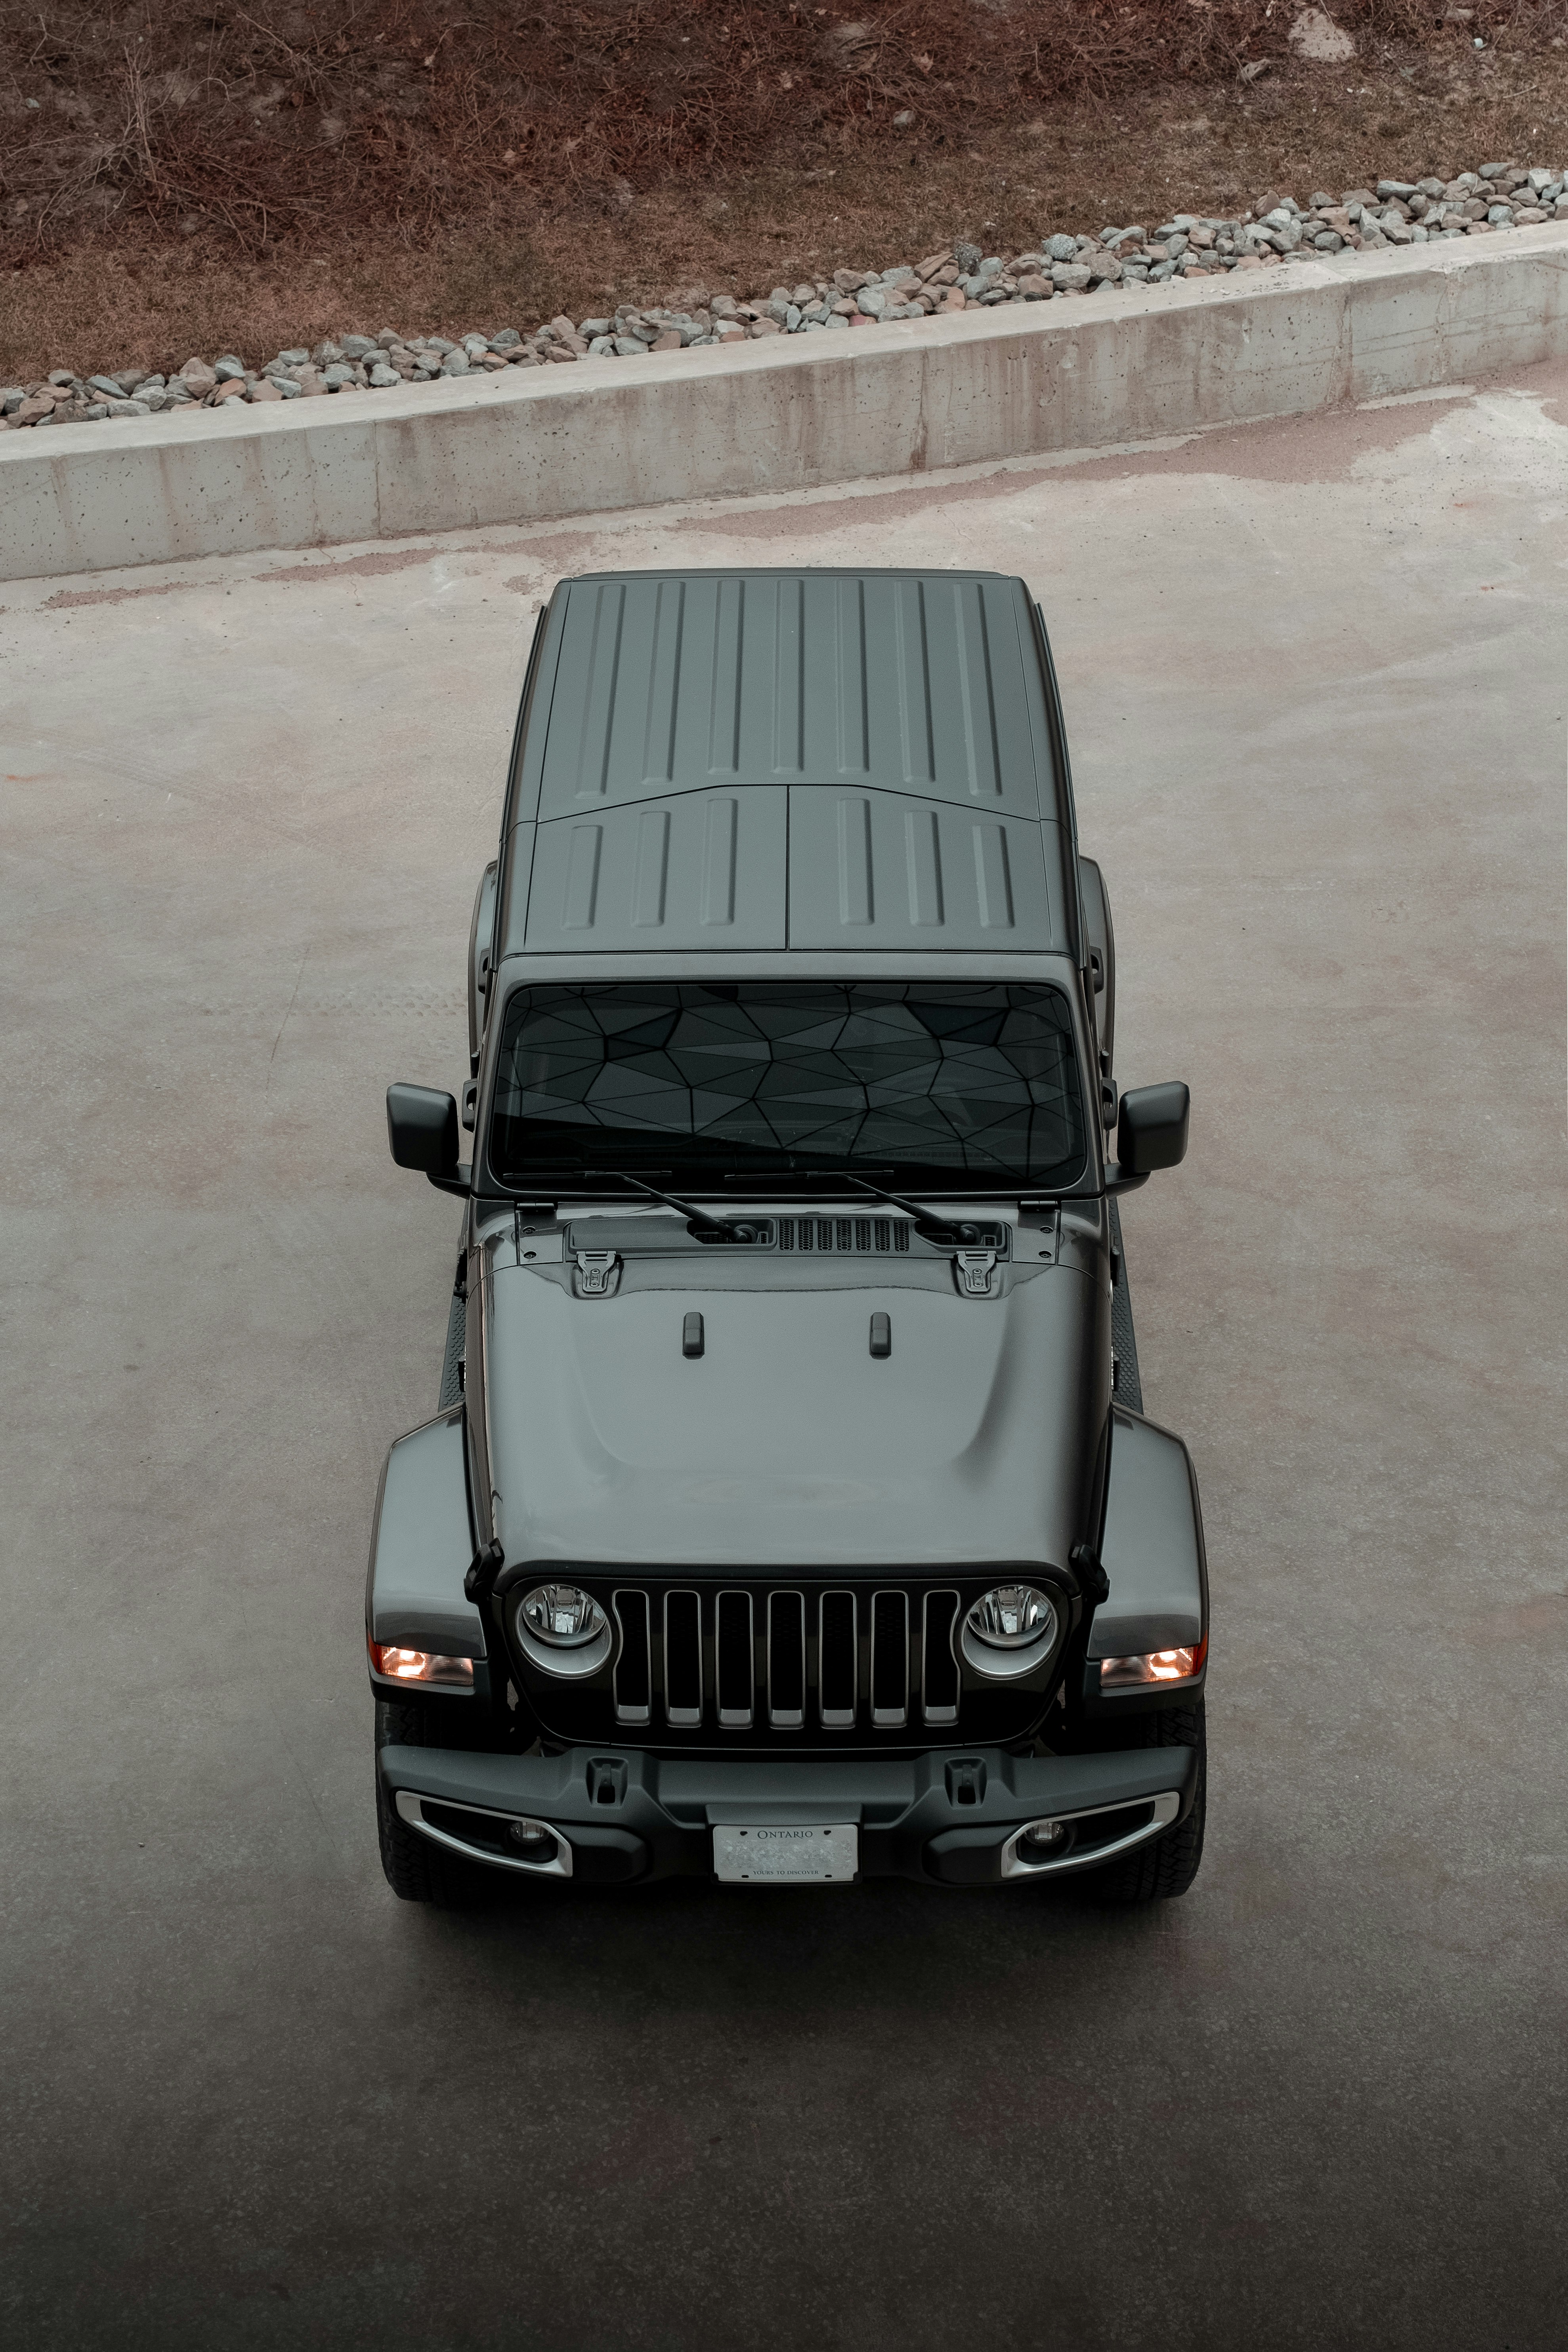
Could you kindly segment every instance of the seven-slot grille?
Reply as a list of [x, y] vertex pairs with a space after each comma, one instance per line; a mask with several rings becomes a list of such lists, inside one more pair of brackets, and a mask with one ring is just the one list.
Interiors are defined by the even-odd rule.
[[616, 1589], [611, 1599], [622, 1638], [614, 1674], [615, 1721], [627, 1729], [659, 1725], [678, 1734], [703, 1728], [739, 1732], [895, 1733], [911, 1727], [952, 1726], [958, 1719], [960, 1679], [952, 1644], [958, 1592], [867, 1586], [855, 1589]]

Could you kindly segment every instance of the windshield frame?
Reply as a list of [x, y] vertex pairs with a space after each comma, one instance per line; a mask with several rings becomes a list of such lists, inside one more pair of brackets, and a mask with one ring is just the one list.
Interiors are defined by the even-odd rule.
[[679, 1165], [679, 1153], [661, 1155], [654, 1135], [635, 1170], [669, 1169], [651, 1181], [705, 1202], [724, 1201], [731, 1209], [746, 1198], [854, 1197], [860, 1173], [931, 1200], [1058, 1199], [1098, 1195], [1103, 1189], [1103, 1148], [1092, 1042], [1085, 1017], [1080, 978], [1068, 955], [1047, 954], [988, 957], [938, 955], [910, 957], [869, 955], [847, 970], [843, 958], [786, 954], [730, 961], [715, 971], [713, 958], [695, 955], [637, 957], [608, 970], [600, 960], [563, 956], [508, 958], [496, 976], [505, 984], [493, 990], [479, 1072], [473, 1173], [474, 1193], [500, 1200], [562, 1198], [630, 1201], [631, 1188], [607, 1171], [586, 1175], [544, 1161], [539, 1177], [508, 1182], [510, 1171], [490, 1159], [496, 1090], [509, 1015], [519, 993], [552, 986], [605, 988], [683, 982], [722, 985], [905, 982], [919, 985], [1012, 983], [1053, 990], [1065, 1003], [1079, 1101], [1083, 1148], [1076, 1171], [1026, 1182], [989, 1171], [920, 1168], [889, 1154], [837, 1169], [747, 1172], [732, 1160], [710, 1176]]

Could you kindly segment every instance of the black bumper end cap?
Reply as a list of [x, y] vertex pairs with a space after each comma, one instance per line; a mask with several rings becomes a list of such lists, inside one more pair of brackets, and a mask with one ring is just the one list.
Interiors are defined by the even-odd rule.
[[579, 1826], [571, 1822], [557, 1832], [572, 1847], [574, 1879], [584, 1884], [626, 1884], [643, 1876], [648, 1865], [649, 1851], [644, 1840], [629, 1832], [608, 1827]]

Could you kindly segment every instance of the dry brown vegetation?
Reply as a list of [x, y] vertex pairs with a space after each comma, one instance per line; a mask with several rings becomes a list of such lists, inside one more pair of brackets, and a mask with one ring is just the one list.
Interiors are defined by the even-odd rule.
[[227, 346], [251, 357], [346, 326], [494, 327], [702, 284], [742, 292], [847, 263], [905, 258], [963, 232], [996, 246], [1173, 207], [1238, 207], [1268, 184], [1300, 194], [1350, 186], [1370, 171], [1458, 169], [1491, 155], [1562, 161], [1568, 149], [1568, 0], [1342, 0], [1332, 12], [1359, 45], [1350, 65], [1308, 67], [1290, 55], [1288, 0], [920, 0], [837, 7], [590, 0], [543, 10], [495, 0], [171, 1], [125, 7], [110, 0], [0, 0], [0, 367], [9, 379], [55, 364], [166, 363]]

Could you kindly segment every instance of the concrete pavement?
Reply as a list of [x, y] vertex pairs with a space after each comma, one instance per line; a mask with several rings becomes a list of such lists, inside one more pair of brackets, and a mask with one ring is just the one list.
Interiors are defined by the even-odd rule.
[[[0, 2311], [28, 2347], [1548, 2347], [1563, 2340], [1568, 1600], [1563, 1542], [1563, 835], [1568, 663], [1568, 368], [1554, 364], [1442, 398], [1225, 432], [1175, 446], [790, 499], [15, 585], [4, 590], [5, 1386], [4, 2202]], [[1209, 1855], [1190, 1896], [1145, 1917], [1105, 1916], [1068, 1892], [964, 1898], [896, 1884], [816, 1893], [689, 1886], [521, 1901], [463, 1920], [397, 1905], [376, 1860], [360, 1605], [370, 1507], [385, 1444], [435, 1405], [456, 1209], [387, 1159], [381, 1097], [394, 1076], [453, 1087], [466, 1072], [462, 964], [474, 883], [492, 845], [527, 632], [556, 573], [605, 563], [989, 563], [1029, 577], [1054, 632], [1087, 848], [1105, 864], [1118, 929], [1120, 1078], [1193, 1083], [1193, 1152], [1124, 1212], [1148, 1409], [1188, 1435], [1204, 1487], [1214, 1593]]]

